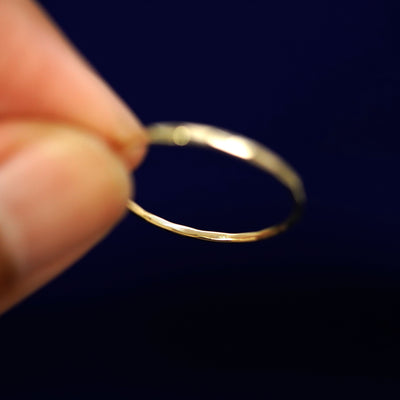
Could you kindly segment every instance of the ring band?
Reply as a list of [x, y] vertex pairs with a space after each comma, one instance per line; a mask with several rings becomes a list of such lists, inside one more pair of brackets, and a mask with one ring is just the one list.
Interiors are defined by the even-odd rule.
[[132, 200], [128, 200], [127, 207], [131, 211], [152, 224], [178, 234], [204, 240], [222, 242], [251, 242], [272, 237], [288, 229], [302, 214], [306, 198], [301, 178], [296, 171], [275, 153], [254, 140], [212, 126], [190, 123], [157, 123], [150, 125], [147, 129], [151, 144], [184, 146], [189, 145], [204, 147], [210, 147], [246, 161], [273, 176], [289, 190], [294, 202], [293, 210], [285, 220], [275, 225], [254, 232], [230, 233], [201, 230], [171, 222], [149, 212], [144, 209]]

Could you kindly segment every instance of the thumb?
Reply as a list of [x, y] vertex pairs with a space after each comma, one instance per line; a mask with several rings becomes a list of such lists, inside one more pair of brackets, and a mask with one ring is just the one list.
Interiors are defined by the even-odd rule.
[[98, 241], [122, 215], [130, 192], [128, 169], [134, 169], [144, 156], [147, 139], [141, 124], [128, 108], [82, 58], [36, 2], [29, 0], [0, 0], [0, 236], [0, 313], [4, 311], [57, 275]]
[[85, 252], [104, 235], [121, 216], [126, 208], [126, 200], [130, 194], [130, 179], [125, 166], [110, 148], [94, 135], [67, 126], [26, 122], [0, 123], [0, 134], [2, 141], [0, 154], [0, 313], [54, 277]]

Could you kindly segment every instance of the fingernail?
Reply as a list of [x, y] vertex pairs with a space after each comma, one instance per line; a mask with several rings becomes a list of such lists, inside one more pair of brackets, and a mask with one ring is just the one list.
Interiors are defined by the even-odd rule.
[[[51, 126], [39, 124], [22, 124], [15, 129], [20, 132], [36, 130], [40, 139], [19, 150], [0, 167], [0, 239], [3, 247], [21, 273], [52, 265], [57, 265], [57, 260], [67, 259], [68, 255], [82, 243], [88, 243], [93, 239], [105, 234], [124, 213], [126, 201], [130, 194], [130, 180], [125, 168], [116, 155], [101, 141], [95, 137], [71, 128]], [[48, 129], [54, 130], [54, 134], [48, 134]], [[41, 131], [46, 131], [46, 135], [40, 136]]]

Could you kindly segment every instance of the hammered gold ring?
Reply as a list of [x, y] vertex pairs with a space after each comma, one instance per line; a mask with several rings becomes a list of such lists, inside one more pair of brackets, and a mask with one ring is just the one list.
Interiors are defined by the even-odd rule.
[[145, 210], [131, 199], [127, 204], [128, 209], [147, 221], [159, 227], [178, 234], [208, 241], [223, 242], [251, 242], [269, 238], [287, 230], [301, 216], [306, 199], [302, 181], [297, 172], [278, 155], [258, 142], [237, 134], [212, 126], [190, 123], [168, 123], [155, 123], [147, 127], [150, 140], [150, 144], [165, 145], [209, 147], [223, 152], [247, 162], [271, 175], [288, 189], [294, 202], [292, 212], [285, 220], [272, 226], [256, 231], [237, 233], [229, 233], [205, 230], [201, 230], [171, 222]]

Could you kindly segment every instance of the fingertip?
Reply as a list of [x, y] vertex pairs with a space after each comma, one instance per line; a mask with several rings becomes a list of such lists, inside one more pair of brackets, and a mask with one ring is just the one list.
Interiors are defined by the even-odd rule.
[[[12, 265], [11, 270], [17, 277], [7, 290], [2, 290], [0, 297], [0, 304], [14, 292], [15, 302], [21, 294], [31, 292], [64, 269], [108, 232], [125, 213], [127, 199], [131, 196], [132, 190], [130, 178], [126, 168], [117, 156], [102, 142], [92, 135], [68, 127], [40, 124], [20, 124], [14, 131], [36, 130], [36, 141], [21, 149], [5, 162], [0, 171], [0, 236], [3, 250], [0, 254], [7, 255], [7, 265]], [[49, 128], [53, 134], [40, 135], [41, 130], [48, 132]], [[0, 264], [0, 269], [6, 270]]]
[[[28, 0], [0, 0], [0, 47], [2, 54], [0, 58], [0, 116], [2, 120], [15, 116], [22, 116], [28, 118], [40, 118], [50, 121], [60, 121], [88, 129], [103, 140], [124, 158], [126, 165], [136, 167], [141, 157], [137, 155], [145, 152], [146, 142], [145, 129], [139, 120], [129, 108], [97, 73], [74, 47], [42, 8], [36, 2]], [[138, 148], [136, 154], [132, 156], [134, 147]]]

